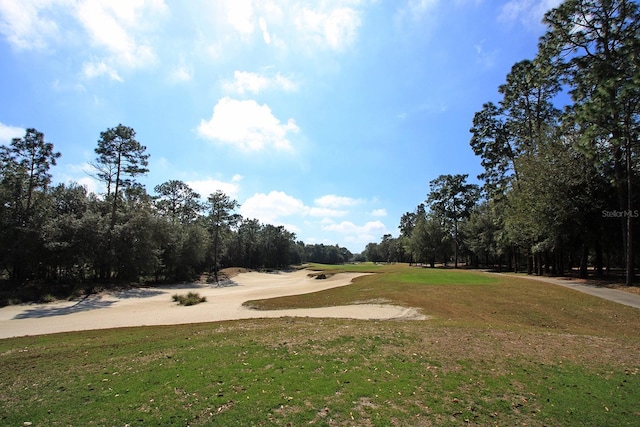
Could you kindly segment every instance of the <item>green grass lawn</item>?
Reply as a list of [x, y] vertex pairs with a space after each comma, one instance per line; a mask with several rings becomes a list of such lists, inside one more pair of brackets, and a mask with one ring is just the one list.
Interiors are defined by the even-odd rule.
[[0, 425], [105, 425], [109, 426], [166, 425], [271, 425], [370, 426], [407, 425], [463, 425], [634, 426], [640, 424], [640, 311], [544, 283], [476, 272], [368, 265], [381, 273], [358, 278], [353, 285], [307, 295], [252, 302], [264, 309], [280, 307], [311, 307], [377, 300], [419, 308], [433, 319], [421, 321], [368, 321], [300, 318], [262, 319], [162, 327], [127, 328], [0, 340]]

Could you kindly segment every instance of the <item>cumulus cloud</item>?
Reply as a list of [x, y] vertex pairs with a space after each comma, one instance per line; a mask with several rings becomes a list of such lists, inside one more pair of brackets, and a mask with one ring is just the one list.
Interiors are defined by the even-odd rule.
[[379, 217], [383, 217], [387, 216], [387, 210], [382, 208], [383, 209], [376, 209], [371, 212], [371, 215], [374, 216]]
[[270, 76], [263, 74], [250, 72], [234, 71], [234, 77], [233, 81], [227, 81], [223, 83], [223, 89], [228, 92], [243, 94], [249, 92], [256, 94], [269, 89], [281, 90], [289, 92], [297, 89], [297, 85], [292, 81], [279, 73], [274, 76]]
[[314, 200], [315, 204], [322, 207], [337, 208], [358, 205], [360, 202], [360, 200], [347, 197], [340, 196], [334, 195], [326, 195]]
[[347, 215], [349, 211], [334, 209], [319, 207], [311, 207], [307, 209], [310, 216], [326, 218], [333, 217], [341, 217]]
[[252, 0], [232, 0], [226, 2], [226, 14], [228, 23], [238, 32], [244, 35], [249, 35], [253, 33], [255, 28], [254, 9]]
[[349, 221], [344, 221], [338, 224], [327, 224], [322, 227], [323, 230], [336, 232], [344, 235], [344, 241], [351, 243], [361, 245], [378, 239], [387, 232], [386, 227], [381, 221], [372, 221], [368, 222], [363, 225], [357, 225]]
[[349, 234], [357, 234], [359, 235], [364, 234], [369, 235], [382, 234], [386, 231], [386, 227], [382, 222], [378, 220], [379, 221], [371, 221], [361, 226], [359, 226], [349, 221], [344, 221], [338, 224], [330, 224], [323, 226], [323, 229], [327, 231], [335, 231], [340, 233]]
[[280, 218], [295, 215], [303, 214], [307, 209], [302, 201], [283, 192], [279, 191], [271, 191], [269, 194], [257, 193], [246, 200], [242, 205], [240, 209], [241, 215], [246, 218], [254, 218], [259, 220], [264, 223], [274, 224], [280, 224], [282, 223]]
[[295, 120], [291, 118], [284, 124], [274, 116], [268, 104], [260, 105], [254, 100], [237, 100], [227, 97], [220, 100], [215, 107], [211, 119], [207, 120], [202, 120], [197, 130], [199, 135], [204, 138], [231, 145], [245, 151], [259, 151], [269, 147], [279, 150], [291, 150], [292, 146], [288, 138], [288, 134], [298, 132], [300, 128], [296, 125]]
[[135, 68], [155, 62], [155, 54], [151, 45], [139, 37], [149, 25], [168, 10], [163, 0], [120, 1], [104, 0], [88, 0], [79, 3], [76, 10], [76, 17], [84, 28], [93, 44], [103, 49], [118, 63], [128, 67]]
[[231, 181], [223, 181], [211, 178], [209, 178], [198, 180], [191, 180], [185, 182], [190, 188], [199, 193], [202, 199], [206, 199], [209, 195], [214, 193], [219, 190], [221, 191], [231, 198], [236, 198], [240, 190], [240, 182], [242, 178], [240, 175], [235, 175]]
[[282, 224], [281, 218], [293, 216], [323, 218], [323, 223], [328, 224], [334, 223], [328, 218], [342, 217], [350, 213], [345, 210], [336, 209], [326, 206], [322, 206], [318, 205], [317, 200], [321, 200], [322, 198], [316, 200], [316, 206], [309, 206], [299, 199], [280, 191], [271, 191], [269, 194], [257, 193], [245, 201], [241, 209], [243, 216], [253, 218], [257, 218], [265, 222]]
[[0, 123], [0, 144], [9, 145], [14, 138], [20, 138], [25, 137], [26, 129], [19, 127], [7, 125], [1, 122]]

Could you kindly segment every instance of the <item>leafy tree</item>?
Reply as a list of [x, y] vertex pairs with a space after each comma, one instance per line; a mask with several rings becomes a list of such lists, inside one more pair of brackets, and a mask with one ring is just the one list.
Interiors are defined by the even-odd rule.
[[486, 181], [485, 187], [489, 194], [504, 193], [514, 179], [517, 183], [518, 173], [517, 160], [519, 156], [536, 151], [537, 146], [556, 126], [560, 112], [552, 103], [560, 88], [558, 77], [550, 64], [542, 59], [534, 61], [526, 60], [515, 63], [507, 77], [505, 83], [498, 88], [503, 97], [498, 106], [491, 102], [484, 104], [482, 110], [475, 114], [471, 130], [472, 136], [470, 144], [475, 154], [480, 156], [485, 172], [478, 177]]
[[24, 138], [14, 138], [9, 146], [0, 146], [0, 173], [1, 199], [2, 243], [3, 264], [10, 269], [11, 278], [16, 281], [21, 281], [34, 273], [34, 266], [42, 250], [41, 230], [46, 214], [46, 195], [51, 179], [49, 171], [61, 154], [54, 151], [52, 143], [45, 142], [44, 134], [30, 127], [26, 132]]
[[441, 175], [430, 182], [430, 193], [428, 194], [427, 201], [433, 214], [442, 219], [443, 223], [450, 231], [453, 237], [454, 245], [454, 265], [457, 269], [458, 263], [458, 251], [459, 247], [458, 230], [458, 226], [461, 221], [468, 218], [479, 197], [480, 193], [479, 187], [475, 184], [466, 184], [467, 174], [458, 174], [456, 175]]
[[122, 198], [122, 191], [132, 187], [137, 183], [132, 179], [147, 172], [148, 159], [149, 155], [145, 153], [146, 147], [140, 144], [135, 138], [135, 131], [131, 128], [120, 124], [116, 127], [108, 129], [101, 134], [94, 152], [98, 155], [93, 164], [97, 172], [96, 176], [106, 184], [106, 199], [110, 205], [109, 222], [109, 232], [107, 238], [107, 246], [105, 250], [105, 255], [101, 269], [101, 275], [104, 280], [110, 276], [112, 264], [115, 256], [113, 252], [114, 248], [113, 234], [116, 227], [118, 208]]
[[216, 282], [218, 281], [217, 273], [220, 266], [220, 262], [223, 246], [223, 238], [233, 225], [237, 224], [241, 217], [234, 212], [239, 206], [238, 202], [232, 199], [223, 192], [219, 190], [209, 196], [207, 202], [206, 207], [208, 214], [206, 219], [212, 242], [212, 258], [213, 270]]
[[135, 138], [136, 133], [133, 128], [127, 127], [120, 124], [101, 133], [95, 152], [97, 156], [93, 165], [97, 171], [96, 176], [105, 183], [107, 191], [106, 195], [107, 199], [111, 199], [111, 228], [115, 227], [117, 209], [122, 189], [126, 189], [134, 184], [133, 178], [139, 175], [147, 173], [148, 159], [149, 155], [145, 153], [146, 147], [140, 144]]
[[155, 202], [156, 209], [173, 224], [179, 223], [184, 224], [190, 223], [196, 219], [200, 213], [203, 207], [199, 201], [200, 195], [189, 187], [186, 183], [178, 180], [170, 180], [153, 188], [158, 195]]
[[503, 225], [495, 211], [496, 207], [495, 202], [485, 201], [476, 206], [473, 210], [469, 218], [463, 225], [462, 232], [466, 246], [487, 266], [501, 264], [501, 258], [505, 252], [505, 248], [501, 239], [501, 232]]
[[[545, 58], [563, 73], [565, 84], [569, 86], [573, 104], [574, 119], [584, 132], [583, 148], [593, 156], [603, 144], [609, 149], [607, 154], [614, 164], [614, 178], [617, 190], [619, 210], [628, 212], [632, 207], [635, 172], [633, 163], [637, 153], [637, 139], [640, 128], [640, 37], [640, 14], [637, 2], [630, 0], [568, 0], [546, 14], [544, 20], [548, 28], [540, 43], [539, 56]], [[629, 286], [633, 280], [633, 216], [628, 214], [622, 224], [626, 257], [626, 282]]]

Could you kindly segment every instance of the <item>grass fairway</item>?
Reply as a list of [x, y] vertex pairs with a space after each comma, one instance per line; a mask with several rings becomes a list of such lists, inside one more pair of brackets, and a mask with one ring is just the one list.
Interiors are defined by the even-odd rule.
[[263, 319], [163, 327], [127, 328], [0, 340], [0, 425], [106, 425], [111, 426], [164, 425], [283, 425], [370, 426], [407, 425], [465, 425], [634, 426], [640, 424], [640, 311], [544, 283], [473, 272], [368, 265], [381, 273], [358, 278], [353, 285], [307, 295], [251, 302], [262, 309], [285, 307], [311, 307], [375, 301], [418, 307], [432, 319], [423, 321], [367, 321], [324, 319]]

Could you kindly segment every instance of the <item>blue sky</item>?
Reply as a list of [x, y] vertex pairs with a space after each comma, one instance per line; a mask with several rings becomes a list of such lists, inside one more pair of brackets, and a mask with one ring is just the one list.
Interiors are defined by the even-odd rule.
[[140, 180], [151, 194], [154, 186], [172, 179], [182, 180], [205, 197], [219, 188], [240, 203], [242, 216], [285, 227], [307, 243], [339, 244], [357, 253], [387, 233], [397, 236], [400, 216], [425, 200], [431, 180], [442, 174], [468, 173], [473, 181], [482, 170], [469, 145], [471, 121], [484, 102], [499, 100], [497, 89], [514, 63], [534, 56], [544, 27], [539, 23], [545, 11], [560, 4], [560, 0], [305, 0], [0, 0], [0, 143], [8, 144], [12, 137], [22, 137], [26, 127], [38, 128], [63, 156], [52, 170], [56, 182], [76, 181], [99, 193], [102, 188], [87, 175], [100, 132], [120, 124], [132, 127], [150, 155], [150, 172]]

